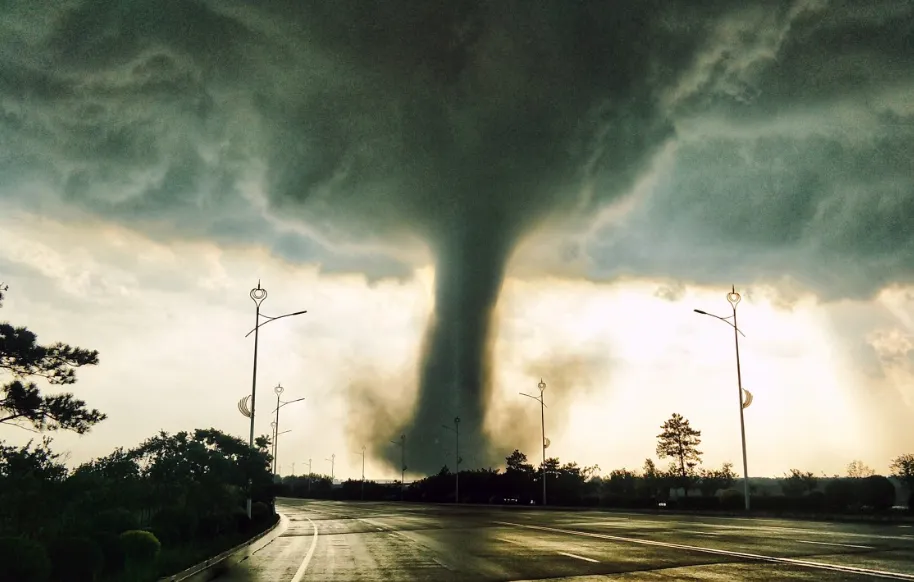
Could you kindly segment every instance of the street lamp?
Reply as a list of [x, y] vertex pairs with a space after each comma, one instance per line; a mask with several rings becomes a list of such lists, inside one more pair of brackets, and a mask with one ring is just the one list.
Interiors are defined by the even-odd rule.
[[[255, 313], [255, 327], [244, 336], [247, 337], [253, 332], [255, 337], [254, 344], [253, 369], [251, 397], [249, 403], [250, 421], [249, 444], [250, 449], [254, 447], [255, 413], [257, 370], [259, 335], [259, 330], [261, 326], [281, 318], [300, 315], [307, 312], [303, 310], [275, 317], [270, 317], [260, 313], [260, 308], [262, 303], [267, 297], [267, 290], [261, 287], [260, 281], [258, 281], [258, 286], [250, 291], [250, 297], [255, 303], [256, 308]], [[251, 494], [251, 485], [249, 481], [248, 494], [246, 505], [248, 518], [251, 518], [252, 503]], [[265, 322], [261, 322], [261, 317], [267, 318]]]
[[330, 461], [331, 463], [331, 486], [332, 488], [335, 478], [335, 472], [334, 474], [335, 466], [335, 454], [332, 454], [330, 458], [325, 459], [326, 461]]
[[[292, 431], [292, 429], [280, 432], [278, 430], [278, 425], [276, 421], [271, 422], [271, 426], [273, 434], [273, 465], [272, 470], [275, 476], [279, 476], [278, 469], [277, 461], [278, 449], [278, 436], [288, 433]], [[278, 467], [281, 469], [281, 466]]]
[[401, 449], [401, 501], [403, 501], [405, 496], [405, 471], [407, 467], [405, 461], [405, 457], [406, 435], [402, 433], [399, 441], [389, 441], [392, 443], [399, 446]]
[[361, 500], [364, 501], [364, 495], [365, 473], [365, 453], [366, 447], [363, 445], [361, 452], [356, 454], [361, 454], [362, 460], [362, 465], [361, 486]]
[[459, 455], [459, 428], [460, 418], [455, 416], [454, 421], [454, 428], [447, 425], [442, 425], [445, 429], [453, 431], [455, 435], [455, 503], [459, 503], [459, 466], [461, 462], [461, 459]]
[[309, 458], [308, 463], [308, 491], [310, 495], [311, 490], [311, 486], [313, 474], [312, 471], [312, 460], [313, 459]]
[[281, 395], [284, 391], [284, 389], [281, 385], [277, 385], [274, 389], [277, 405], [274, 411], [275, 415], [275, 424], [276, 438], [274, 440], [274, 473], [278, 462], [278, 435], [289, 431], [281, 433], [278, 432], [279, 426], [279, 410], [286, 405], [305, 400], [305, 397], [300, 398], [290, 401], [282, 402], [280, 399]]
[[731, 286], [731, 291], [726, 295], [732, 309], [732, 315], [725, 317], [718, 316], [698, 309], [693, 309], [697, 313], [716, 318], [731, 326], [734, 331], [735, 350], [738, 387], [738, 395], [742, 450], [742, 454], [744, 478], [744, 494], [745, 510], [750, 511], [750, 495], [748, 477], [748, 471], [744, 411], [752, 402], [752, 394], [742, 388], [739, 349], [739, 335], [746, 336], [737, 326], [737, 313], [736, 309], [741, 299], [741, 295], [735, 291], [735, 286]]
[[546, 406], [544, 402], [544, 392], [546, 388], [546, 383], [541, 379], [537, 386], [539, 389], [540, 395], [537, 397], [521, 392], [520, 394], [535, 400], [541, 404], [541, 426], [542, 464], [542, 479], [543, 483], [542, 500], [543, 507], [547, 504], [546, 481], [546, 456], [547, 441], [545, 436], [544, 419], [544, 409]]

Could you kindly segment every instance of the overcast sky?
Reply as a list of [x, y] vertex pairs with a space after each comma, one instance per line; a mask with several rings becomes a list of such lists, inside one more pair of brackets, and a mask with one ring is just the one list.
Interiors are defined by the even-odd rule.
[[[56, 436], [76, 463], [156, 433], [213, 426], [247, 438], [247, 425], [236, 404], [251, 388], [254, 306], [248, 295], [259, 279], [270, 293], [262, 308], [270, 316], [307, 308], [309, 314], [272, 323], [260, 335], [257, 433], [268, 433], [276, 383], [285, 386], [284, 399], [307, 398], [283, 409], [280, 465], [329, 473], [333, 453], [338, 476], [358, 476], [361, 446], [369, 447], [368, 476], [392, 477], [386, 461], [399, 455], [389, 440], [406, 431], [414, 448], [414, 468], [426, 470], [451, 462], [452, 435], [439, 426], [460, 413], [467, 435], [466, 465], [488, 465], [517, 446], [537, 457], [539, 422], [537, 404], [517, 394], [546, 381], [546, 430], [552, 455], [609, 470], [652, 457], [660, 423], [677, 411], [703, 431], [706, 464], [741, 463], [733, 330], [693, 308], [728, 315], [727, 290], [738, 286], [743, 382], [756, 398], [746, 412], [750, 475], [778, 475], [793, 468], [833, 474], [858, 458], [884, 473], [892, 456], [914, 451], [914, 58], [914, 8], [910, 2], [406, 2], [62, 1], [46, 7], [24, 0], [4, 3], [0, 18], [0, 279], [10, 285], [1, 318], [33, 328], [42, 342], [64, 341], [100, 351], [100, 366], [80, 371], [75, 393], [110, 416], [89, 434]], [[34, 434], [0, 426], [0, 438], [22, 443]]]

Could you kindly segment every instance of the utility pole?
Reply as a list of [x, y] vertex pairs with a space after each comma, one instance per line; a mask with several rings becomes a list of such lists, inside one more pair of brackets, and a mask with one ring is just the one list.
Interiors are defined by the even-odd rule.
[[750, 491], [748, 477], [748, 469], [744, 410], [753, 402], [753, 395], [742, 387], [739, 348], [739, 335], [746, 335], [738, 328], [737, 319], [737, 306], [741, 300], [741, 295], [735, 291], [735, 286], [731, 286], [731, 290], [726, 297], [732, 308], [732, 315], [723, 317], [698, 309], [692, 311], [718, 319], [731, 326], [734, 331], [735, 353], [737, 377], [738, 397], [743, 467], [743, 474], [744, 506], [746, 511], [750, 511]]
[[454, 428], [446, 425], [442, 425], [445, 429], [454, 431], [455, 435], [455, 503], [459, 503], [459, 466], [461, 462], [459, 451], [459, 427], [460, 419], [459, 416], [454, 418]]
[[335, 472], [334, 474], [335, 466], [335, 454], [332, 454], [330, 458], [324, 460], [330, 461], [331, 463], [331, 488], [335, 480]]
[[362, 464], [361, 487], [361, 500], [364, 501], [364, 496], [365, 474], [365, 452], [366, 448], [364, 444], [360, 453], [362, 458]]
[[546, 455], [547, 441], [545, 436], [544, 417], [544, 408], [546, 407], [544, 401], [544, 393], [546, 386], [545, 382], [541, 379], [538, 385], [540, 393], [538, 397], [523, 393], [519, 393], [534, 400], [541, 404], [541, 435], [542, 457], [542, 504], [544, 507], [547, 503], [546, 474]]
[[401, 449], [401, 501], [405, 500], [405, 470], [407, 469], [405, 457], [406, 438], [406, 434], [402, 434], [399, 441], [390, 441], [391, 443], [400, 447]]
[[[250, 397], [248, 401], [249, 406], [238, 406], [244, 416], [248, 416], [250, 420], [249, 437], [249, 447], [254, 449], [255, 411], [258, 353], [259, 337], [259, 328], [278, 319], [305, 314], [307, 311], [303, 310], [274, 317], [267, 316], [260, 313], [261, 304], [268, 296], [266, 289], [262, 288], [259, 279], [257, 287], [251, 290], [249, 295], [255, 304], [255, 326], [245, 337], [254, 332], [254, 340], [252, 385]], [[252, 501], [252, 484], [249, 478], [248, 485], [248, 493], [246, 504], [247, 516], [251, 519]], [[261, 322], [261, 316], [267, 321]]]
[[311, 490], [311, 486], [313, 474], [312, 469], [312, 460], [313, 459], [309, 458], [308, 463], [308, 491], [310, 495]]

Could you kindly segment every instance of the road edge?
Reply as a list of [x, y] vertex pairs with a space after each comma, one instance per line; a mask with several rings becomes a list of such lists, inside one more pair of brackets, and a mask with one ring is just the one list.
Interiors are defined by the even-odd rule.
[[[245, 552], [245, 559], [251, 554], [280, 536], [288, 528], [289, 520], [284, 514], [277, 512], [279, 519], [271, 527], [248, 540], [215, 556], [173, 575], [161, 578], [156, 582], [206, 582], [212, 579], [213, 569], [238, 553]], [[257, 545], [257, 549], [252, 549], [253, 545]]]
[[[860, 524], [914, 524], [914, 515], [896, 514], [873, 515], [863, 514], [854, 514], [783, 512], [758, 511], [754, 510], [747, 513], [740, 511], [707, 511], [680, 509], [658, 509], [622, 508], [599, 506], [553, 506], [468, 503], [460, 503], [457, 507], [486, 507], [497, 508], [509, 511], [522, 510], [545, 511], [590, 512], [588, 511], [635, 515], [669, 515], [735, 519], [780, 519], [792, 521], [847, 523]], [[455, 503], [427, 502], [408, 502], [393, 501], [393, 503], [418, 504], [454, 507]]]

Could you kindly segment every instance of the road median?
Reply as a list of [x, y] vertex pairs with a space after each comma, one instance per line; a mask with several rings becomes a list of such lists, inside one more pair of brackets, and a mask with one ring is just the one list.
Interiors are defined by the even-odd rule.
[[230, 565], [242, 562], [255, 552], [267, 545], [281, 535], [288, 528], [289, 520], [284, 514], [278, 514], [278, 518], [273, 525], [244, 542], [215, 556], [173, 575], [160, 578], [157, 582], [209, 582], [224, 572]]

